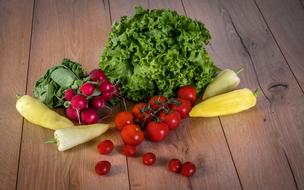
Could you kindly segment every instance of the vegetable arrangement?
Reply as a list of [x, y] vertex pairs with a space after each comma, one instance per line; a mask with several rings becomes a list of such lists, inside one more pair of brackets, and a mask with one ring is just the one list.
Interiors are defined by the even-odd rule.
[[134, 17], [122, 17], [120, 21], [113, 24], [109, 37], [108, 43], [101, 56], [99, 66], [106, 74], [111, 82], [119, 84], [121, 88], [121, 95], [122, 95], [133, 101], [144, 101], [158, 94], [161, 94], [168, 98], [172, 97], [177, 89], [186, 85], [192, 85], [200, 92], [212, 79], [217, 70], [205, 49], [210, 39], [209, 32], [202, 23], [192, 20], [188, 17], [179, 15], [174, 11], [165, 9], [157, 10], [146, 10], [137, 6]]
[[[213, 63], [206, 52], [205, 47], [210, 39], [210, 34], [203, 24], [169, 10], [147, 10], [137, 7], [135, 15], [131, 18], [122, 17], [121, 21], [113, 24], [108, 43], [100, 59], [99, 65], [101, 69], [94, 69], [87, 75], [80, 64], [64, 58], [62, 63], [49, 69], [35, 84], [34, 93], [35, 98], [26, 95], [19, 97], [16, 103], [16, 109], [27, 120], [37, 125], [54, 130], [54, 138], [45, 143], [55, 143], [59, 151], [64, 151], [102, 135], [110, 128], [109, 124], [97, 123], [107, 116], [101, 116], [99, 111], [104, 108], [111, 110], [110, 106], [119, 100], [129, 99], [137, 102], [130, 111], [119, 112], [114, 119], [114, 125], [119, 132], [123, 143], [121, 153], [127, 156], [137, 156], [136, 149], [146, 138], [153, 142], [161, 142], [165, 140], [168, 134], [178, 128], [183, 119], [190, 117], [214, 117], [232, 114], [244, 111], [256, 105], [257, 91], [253, 92], [246, 88], [237, 90], [236, 89], [240, 82], [238, 75], [242, 70], [236, 71], [226, 69], [217, 73], [218, 69]], [[167, 167], [169, 171], [189, 177], [195, 174], [196, 168], [194, 163], [187, 161], [183, 164], [177, 157], [168, 161]], [[100, 142], [97, 147], [97, 151], [101, 154], [109, 154], [113, 151], [115, 144], [109, 139]], [[112, 166], [108, 160], [102, 160], [95, 165], [95, 172], [99, 175], [105, 175], [109, 173]], [[156, 164], [157, 156], [152, 152], [147, 152], [142, 155], [143, 164], [149, 166]], [[52, 108], [62, 108], [66, 108], [66, 118], [53, 111]], [[204, 89], [201, 102], [196, 104], [199, 96]], [[80, 124], [76, 127], [73, 122]]]

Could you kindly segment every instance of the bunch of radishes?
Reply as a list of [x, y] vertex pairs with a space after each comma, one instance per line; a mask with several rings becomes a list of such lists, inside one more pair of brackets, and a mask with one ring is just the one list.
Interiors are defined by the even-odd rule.
[[113, 97], [118, 96], [118, 87], [110, 83], [107, 78], [103, 71], [99, 69], [95, 69], [90, 72], [89, 76], [89, 80], [82, 84], [81, 88], [76, 90], [72, 89], [67, 89], [64, 93], [64, 97], [67, 102], [66, 116], [73, 121], [77, 121], [80, 125], [81, 123], [88, 124], [92, 124], [96, 123], [100, 118], [97, 111], [103, 108], [109, 108], [105, 103], [113, 98]]

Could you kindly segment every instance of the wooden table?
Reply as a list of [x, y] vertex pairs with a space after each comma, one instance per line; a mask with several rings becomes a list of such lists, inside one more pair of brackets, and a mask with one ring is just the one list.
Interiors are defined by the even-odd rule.
[[[199, 0], [150, 0], [143, 1], [109, 0], [60, 0], [56, 1], [44, 0], [2, 0], [0, 4], [0, 96], [1, 100], [0, 119], [0, 190], [18, 189], [22, 190], [99, 189], [145, 189], [222, 189], [226, 190], [243, 189], [272, 189], [277, 190], [304, 189], [304, 4], [304, 0], [219, 0], [215, 1]], [[107, 156], [99, 155], [96, 150], [97, 143], [102, 139], [112, 139], [119, 148], [121, 142], [117, 131], [113, 130], [96, 140], [64, 153], [57, 151], [55, 146], [45, 145], [43, 141], [52, 137], [53, 132], [33, 125], [23, 119], [15, 110], [15, 94], [32, 94], [34, 82], [50, 67], [60, 62], [62, 58], [67, 57], [80, 62], [87, 71], [97, 67], [100, 54], [106, 43], [111, 24], [114, 20], [118, 20], [121, 15], [132, 15], [136, 4], [149, 8], [169, 8], [204, 22], [212, 35], [212, 39], [208, 50], [216, 65], [222, 68], [244, 68], [241, 78], [241, 87], [260, 88], [261, 92], [256, 107], [248, 111], [231, 116], [207, 119], [187, 119], [177, 131], [170, 133], [165, 142], [157, 144], [146, 142], [139, 147], [139, 154], [150, 150], [158, 156], [157, 164], [151, 168], [142, 164], [141, 157], [127, 158], [116, 151]], [[198, 168], [196, 175], [188, 178], [166, 171], [167, 160], [174, 157], [195, 162]], [[100, 160], [109, 160], [113, 166], [110, 175], [103, 177], [97, 176], [94, 171], [95, 163]], [[121, 108], [117, 107], [116, 112]]]

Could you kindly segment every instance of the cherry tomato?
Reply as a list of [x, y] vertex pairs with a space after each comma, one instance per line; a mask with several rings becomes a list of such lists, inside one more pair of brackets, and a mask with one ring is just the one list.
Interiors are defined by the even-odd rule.
[[178, 92], [177, 93], [179, 98], [182, 98], [190, 101], [192, 105], [194, 105], [196, 100], [196, 90], [193, 86], [189, 85], [187, 85], [182, 87], [178, 90]]
[[174, 129], [178, 128], [181, 121], [181, 118], [180, 113], [174, 110], [172, 110], [167, 113], [163, 110], [159, 113], [159, 118], [166, 124], [167, 124], [170, 130], [174, 130]]
[[121, 112], [117, 114], [114, 120], [115, 126], [116, 128], [120, 130], [125, 126], [133, 123], [133, 115], [129, 112]]
[[168, 170], [176, 173], [179, 173], [181, 169], [182, 165], [181, 161], [177, 159], [171, 159], [168, 164]]
[[143, 120], [145, 117], [144, 112], [141, 111], [146, 107], [147, 107], [147, 104], [145, 103], [137, 103], [139, 104], [135, 104], [132, 109], [131, 112], [135, 118], [141, 121], [143, 121]]
[[193, 163], [189, 162], [185, 162], [182, 166], [181, 170], [181, 174], [184, 176], [189, 177], [193, 175], [196, 171], [196, 167]]
[[110, 140], [103, 140], [105, 141], [101, 141], [98, 145], [97, 148], [100, 154], [108, 154], [113, 151], [114, 146], [113, 142]]
[[148, 136], [151, 141], [155, 142], [159, 142], [164, 140], [168, 133], [169, 129], [167, 125], [166, 124], [162, 122], [157, 122], [153, 121], [148, 124], [146, 129], [147, 133]]
[[189, 113], [190, 112], [192, 107], [191, 108], [191, 104], [190, 101], [180, 98], [176, 98], [177, 103], [174, 103], [170, 104], [170, 108], [174, 110], [179, 112], [182, 119], [184, 119], [188, 117]]
[[143, 162], [144, 164], [149, 166], [154, 164], [156, 160], [156, 158], [155, 154], [154, 154], [150, 152], [146, 153], [143, 155]]
[[100, 161], [96, 164], [95, 168], [95, 172], [99, 175], [104, 175], [108, 173], [109, 173], [109, 172], [111, 168], [111, 163], [107, 161]]
[[127, 156], [135, 156], [136, 154], [136, 147], [134, 146], [128, 145], [124, 145], [122, 149], [122, 153]]
[[132, 124], [128, 125], [127, 125], [121, 130], [120, 134], [123, 141], [126, 144], [134, 146], [138, 145], [143, 142], [144, 138], [144, 134], [143, 132], [138, 125]]
[[148, 103], [152, 109], [156, 110], [161, 107], [161, 106], [167, 102], [167, 98], [163, 96], [159, 95], [155, 95], [157, 96], [152, 97], [149, 101]]

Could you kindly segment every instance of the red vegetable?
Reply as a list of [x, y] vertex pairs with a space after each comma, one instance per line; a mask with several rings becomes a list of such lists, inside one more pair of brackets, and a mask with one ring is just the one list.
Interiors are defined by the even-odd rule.
[[143, 155], [143, 162], [144, 164], [149, 166], [154, 164], [156, 160], [156, 158], [155, 154], [154, 154], [150, 152], [146, 153]]
[[95, 69], [91, 71], [89, 77], [90, 75], [91, 80], [94, 81], [100, 81], [104, 82], [102, 81], [107, 81], [107, 78], [103, 71], [99, 69]]
[[127, 156], [135, 156], [136, 154], [136, 147], [134, 146], [128, 145], [124, 145], [122, 151], [123, 154]]
[[139, 104], [135, 104], [132, 109], [131, 112], [134, 116], [135, 118], [141, 121], [143, 121], [144, 117], [145, 119], [145, 115], [141, 110], [146, 107], [147, 107], [147, 104], [145, 103], [137, 103]]
[[71, 104], [74, 109], [78, 110], [82, 110], [88, 107], [88, 103], [87, 99], [82, 95], [78, 94], [74, 96], [73, 96], [71, 100]]
[[88, 82], [86, 83], [85, 83], [80, 87], [80, 91], [83, 95], [87, 96], [91, 96], [93, 93], [95, 88], [93, 84]]
[[116, 116], [114, 120], [115, 126], [117, 129], [121, 130], [124, 126], [129, 125], [133, 123], [133, 115], [129, 112], [119, 112]]
[[178, 90], [178, 94], [177, 92], [179, 98], [185, 99], [191, 102], [192, 105], [194, 105], [196, 100], [196, 90], [193, 86], [189, 85], [187, 85], [182, 87]]
[[151, 141], [155, 142], [159, 142], [164, 140], [167, 135], [169, 130], [168, 126], [164, 123], [163, 122], [159, 122], [151, 121], [147, 126], [146, 131], [148, 136]]
[[66, 89], [64, 93], [64, 97], [67, 101], [71, 101], [72, 97], [77, 94], [76, 93], [73, 89], [68, 89], [67, 90]]
[[107, 161], [100, 161], [96, 164], [95, 168], [95, 172], [99, 175], [104, 175], [108, 173], [109, 173], [109, 172], [111, 168], [111, 163]]
[[134, 124], [129, 124], [131, 125], [125, 125], [127, 126], [123, 127], [120, 133], [122, 139], [124, 143], [130, 145], [134, 146], [138, 145], [143, 142], [144, 138], [144, 134], [142, 130], [138, 126]]
[[182, 164], [180, 160], [176, 159], [171, 159], [168, 164], [168, 170], [173, 172], [178, 173], [181, 171]]
[[196, 168], [194, 164], [190, 162], [185, 162], [182, 166], [181, 170], [181, 174], [184, 176], [189, 177], [193, 175], [196, 171]]
[[100, 154], [108, 154], [113, 151], [114, 146], [113, 142], [110, 140], [104, 140], [102, 141], [98, 144], [97, 148]]
[[151, 106], [152, 109], [156, 110], [166, 103], [168, 101], [166, 97], [159, 95], [157, 95], [153, 97], [149, 100], [148, 104]]
[[170, 104], [170, 108], [174, 110], [179, 112], [182, 119], [184, 119], [188, 117], [192, 107], [190, 101], [180, 98], [177, 98], [176, 100], [177, 102]]
[[83, 109], [85, 110], [81, 111], [81, 121], [86, 124], [92, 124], [97, 123], [98, 119], [98, 116], [96, 110], [92, 108], [86, 108], [88, 109]]
[[101, 83], [99, 88], [100, 90], [103, 94], [106, 93], [112, 93], [114, 89], [112, 84], [111, 83], [106, 81], [106, 82]]
[[94, 108], [99, 109], [103, 108], [105, 104], [105, 98], [104, 100], [103, 96], [97, 96], [92, 99], [92, 104]]
[[77, 112], [76, 110], [71, 107], [73, 106], [70, 106], [66, 109], [66, 113], [67, 117], [73, 121], [78, 121], [78, 117]]
[[167, 113], [163, 110], [159, 113], [159, 116], [160, 120], [164, 122], [166, 124], [167, 124], [170, 130], [173, 130], [179, 127], [181, 121], [181, 117], [179, 113], [179, 112], [172, 110]]

